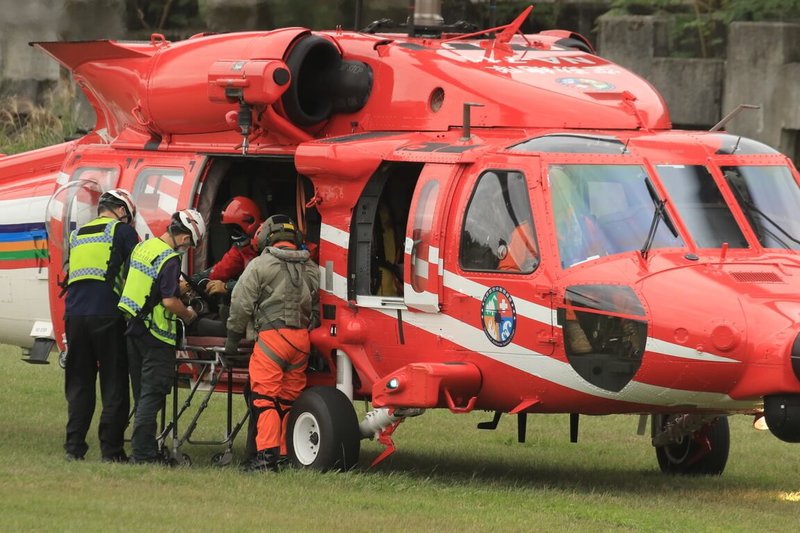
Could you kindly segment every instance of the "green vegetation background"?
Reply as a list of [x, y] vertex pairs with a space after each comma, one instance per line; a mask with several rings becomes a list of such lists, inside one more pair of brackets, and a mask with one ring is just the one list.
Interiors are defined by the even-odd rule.
[[[90, 433], [87, 461], [65, 463], [62, 448], [66, 408], [63, 396], [63, 372], [57, 365], [35, 366], [20, 361], [18, 348], [0, 346], [0, 374], [5, 377], [0, 399], [0, 531], [344, 531], [348, 532], [405, 531], [469, 532], [474, 531], [667, 531], [782, 532], [795, 530], [800, 512], [800, 449], [751, 428], [751, 417], [732, 416], [732, 444], [728, 468], [720, 478], [686, 478], [661, 475], [649, 439], [636, 435], [637, 416], [582, 417], [580, 442], [570, 445], [567, 415], [529, 416], [527, 443], [516, 443], [515, 417], [505, 416], [496, 431], [477, 431], [475, 423], [492, 418], [490, 412], [456, 415], [436, 410], [402, 423], [394, 436], [398, 451], [374, 470], [368, 466], [383, 448], [373, 441], [363, 441], [360, 466], [346, 474], [288, 471], [278, 474], [243, 474], [234, 466], [220, 468], [209, 465], [215, 447], [185, 446], [182, 450], [192, 457], [194, 466], [173, 468], [100, 463], [95, 426]], [[224, 428], [224, 395], [212, 397], [210, 417], [199, 426], [197, 437], [218, 438]], [[242, 457], [243, 441], [236, 442], [235, 455]], [[235, 409], [243, 409], [241, 397], [234, 397]]]

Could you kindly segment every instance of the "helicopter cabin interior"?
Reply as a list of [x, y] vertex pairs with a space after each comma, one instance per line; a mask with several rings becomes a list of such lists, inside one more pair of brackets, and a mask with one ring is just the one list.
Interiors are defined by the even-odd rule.
[[[415, 189], [424, 166], [420, 163], [386, 162], [378, 168], [365, 187], [356, 205], [352, 219], [351, 238], [348, 268], [354, 283], [349, 284], [349, 297], [364, 305], [380, 301], [384, 303], [395, 300], [401, 304], [403, 293], [403, 248], [409, 214]], [[215, 156], [209, 160], [207, 171], [203, 179], [198, 209], [208, 221], [208, 236], [205, 243], [199, 246], [194, 256], [193, 272], [200, 271], [216, 263], [230, 247], [230, 235], [221, 221], [221, 212], [234, 196], [245, 196], [255, 201], [265, 218], [274, 214], [287, 214], [297, 221], [308, 243], [319, 244], [322, 219], [316, 207], [305, 208], [305, 203], [314, 196], [314, 186], [308, 178], [297, 173], [291, 157], [233, 157]]]
[[321, 219], [316, 207], [306, 209], [305, 204], [313, 195], [313, 186], [309, 179], [297, 174], [291, 157], [224, 157], [216, 156], [210, 159], [207, 171], [203, 180], [198, 209], [208, 222], [207, 240], [199, 246], [194, 256], [194, 272], [200, 271], [217, 263], [231, 246], [229, 231], [221, 221], [221, 214], [231, 199], [237, 196], [244, 196], [254, 201], [261, 211], [262, 220], [277, 213], [287, 215], [297, 222], [308, 243], [319, 243]]

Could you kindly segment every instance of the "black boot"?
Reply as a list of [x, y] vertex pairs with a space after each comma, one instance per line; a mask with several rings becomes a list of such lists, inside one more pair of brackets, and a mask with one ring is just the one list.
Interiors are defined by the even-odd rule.
[[279, 471], [278, 467], [280, 448], [276, 447], [258, 451], [254, 459], [252, 459], [246, 466], [245, 470], [251, 472], [277, 472]]

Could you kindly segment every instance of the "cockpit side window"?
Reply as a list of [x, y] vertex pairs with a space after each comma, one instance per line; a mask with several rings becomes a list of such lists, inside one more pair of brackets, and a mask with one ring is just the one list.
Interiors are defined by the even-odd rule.
[[137, 218], [141, 218], [146, 222], [150, 235], [158, 235], [166, 228], [173, 213], [178, 210], [178, 199], [182, 182], [184, 178], [184, 171], [180, 168], [147, 167], [137, 174], [132, 193], [139, 214]]
[[81, 167], [76, 169], [70, 178], [70, 181], [85, 180], [90, 180], [96, 182], [100, 187], [104, 191], [114, 188], [118, 182], [119, 174], [119, 169], [115, 167], [113, 168], [91, 167]]
[[521, 172], [493, 170], [484, 173], [478, 180], [467, 208], [463, 228], [459, 254], [461, 269], [476, 271], [495, 271], [526, 274], [533, 272], [539, 262], [539, 254], [530, 204], [526, 179]]

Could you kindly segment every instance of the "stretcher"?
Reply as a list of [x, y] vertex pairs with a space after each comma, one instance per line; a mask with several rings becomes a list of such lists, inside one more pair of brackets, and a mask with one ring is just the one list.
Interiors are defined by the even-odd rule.
[[[237, 355], [224, 354], [225, 337], [186, 337], [184, 346], [177, 353], [175, 375], [170, 410], [165, 405], [161, 417], [161, 430], [157, 438], [162, 453], [171, 463], [191, 465], [191, 457], [182, 451], [183, 444], [223, 447], [222, 451], [212, 455], [212, 465], [223, 466], [230, 464], [233, 458], [232, 448], [237, 435], [248, 420], [249, 412], [246, 408], [240, 416], [234, 416], [233, 396], [242, 394], [249, 379], [248, 364], [253, 345], [252, 341], [242, 341]], [[214, 395], [223, 393], [226, 405], [225, 429], [219, 439], [195, 439], [193, 435]], [[186, 393], [180, 394], [181, 389], [189, 389]], [[191, 416], [187, 423], [181, 422]], [[171, 411], [171, 420], [166, 419]], [[191, 412], [193, 405], [197, 409]]]

